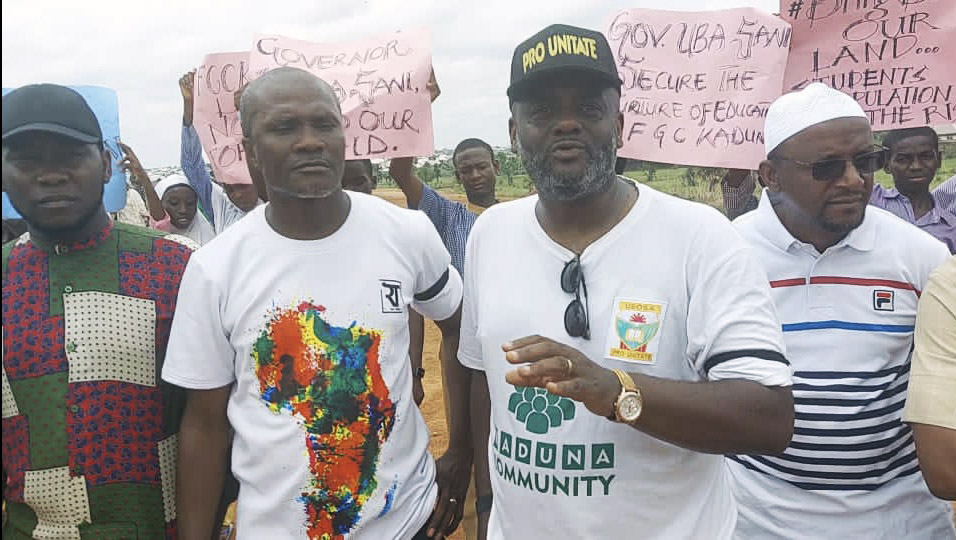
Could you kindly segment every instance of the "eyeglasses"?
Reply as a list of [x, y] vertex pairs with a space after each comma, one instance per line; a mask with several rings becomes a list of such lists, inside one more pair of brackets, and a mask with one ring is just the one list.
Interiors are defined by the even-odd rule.
[[806, 162], [786, 157], [777, 157], [776, 159], [788, 161], [801, 166], [811, 168], [812, 177], [819, 181], [829, 182], [839, 179], [844, 175], [847, 161], [852, 161], [855, 168], [860, 174], [869, 175], [884, 167], [887, 157], [887, 148], [878, 147], [872, 150], [859, 154], [849, 159], [843, 158], [828, 159], [812, 162]]
[[[575, 297], [566, 308], [564, 315], [564, 324], [566, 332], [572, 337], [581, 337], [590, 340], [589, 317], [587, 307], [587, 290], [581, 269], [580, 256], [576, 256], [565, 264], [560, 277], [560, 282], [562, 290], [567, 293], [573, 293]], [[581, 294], [583, 290], [584, 302], [581, 301]]]

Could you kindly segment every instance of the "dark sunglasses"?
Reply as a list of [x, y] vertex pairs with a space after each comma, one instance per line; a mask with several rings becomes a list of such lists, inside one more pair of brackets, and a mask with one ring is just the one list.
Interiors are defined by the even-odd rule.
[[[565, 264], [560, 277], [561, 288], [565, 292], [576, 296], [566, 308], [564, 316], [564, 324], [566, 332], [572, 337], [581, 337], [590, 340], [589, 317], [587, 307], [587, 291], [582, 272], [579, 255], [577, 255]], [[583, 290], [584, 302], [581, 301], [581, 294]]]
[[887, 149], [882, 147], [877, 148], [857, 155], [849, 159], [843, 158], [828, 159], [812, 162], [806, 162], [786, 157], [776, 158], [794, 163], [800, 166], [811, 168], [812, 177], [817, 181], [831, 182], [840, 178], [844, 175], [847, 161], [852, 161], [857, 171], [863, 175], [869, 175], [883, 168], [887, 159]]

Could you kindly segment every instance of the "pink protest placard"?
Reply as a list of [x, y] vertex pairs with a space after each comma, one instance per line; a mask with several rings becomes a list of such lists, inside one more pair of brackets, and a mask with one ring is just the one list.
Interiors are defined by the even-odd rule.
[[251, 183], [242, 142], [242, 133], [235, 105], [234, 93], [248, 82], [249, 52], [212, 53], [204, 57], [203, 63], [197, 69], [194, 85], [194, 113], [193, 123], [203, 147], [210, 160], [216, 180], [222, 183]]
[[382, 158], [430, 155], [434, 150], [430, 97], [426, 86], [431, 72], [430, 38], [425, 30], [390, 34], [355, 42], [341, 43], [315, 43], [274, 35], [256, 35], [250, 57], [251, 78], [257, 77], [269, 70], [284, 66], [294, 67], [310, 71], [331, 85], [342, 107], [345, 122], [346, 159]]
[[764, 157], [763, 122], [770, 103], [780, 95], [790, 38], [790, 26], [777, 18], [750, 8], [704, 12], [685, 12], [639, 9], [623, 11], [614, 16], [606, 32], [623, 83], [621, 109], [624, 115], [623, 146], [618, 155], [643, 160], [688, 165], [754, 169]]
[[780, 15], [793, 26], [793, 42], [785, 78], [785, 90], [801, 88], [812, 82], [818, 81], [845, 92], [855, 98], [867, 113], [875, 130], [956, 123], [956, 94], [952, 91], [956, 77], [956, 0], [781, 0]]

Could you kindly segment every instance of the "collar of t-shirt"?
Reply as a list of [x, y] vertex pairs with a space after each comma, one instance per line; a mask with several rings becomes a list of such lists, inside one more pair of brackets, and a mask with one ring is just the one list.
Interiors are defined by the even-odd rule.
[[52, 245], [40, 244], [35, 241], [35, 239], [30, 239], [31, 244], [43, 251], [53, 253], [57, 255], [63, 255], [72, 252], [94, 248], [102, 244], [110, 235], [114, 228], [114, 224], [111, 218], [106, 225], [87, 239], [71, 242], [57, 243]]
[[[661, 194], [646, 186], [640, 186], [632, 180], [630, 184], [638, 193], [637, 198], [631, 208], [607, 231], [589, 244], [578, 254], [552, 239], [538, 219], [535, 211], [536, 203], [530, 204], [530, 210], [526, 213], [524, 218], [529, 229], [538, 239], [539, 243], [563, 261], [567, 261], [578, 255], [585, 266], [599, 262], [608, 249], [612, 249], [620, 236], [630, 230], [634, 222], [643, 219], [645, 214], [653, 204], [653, 200]], [[537, 201], [537, 195], [531, 195], [528, 199]]]
[[[758, 231], [776, 247], [785, 252], [790, 250], [794, 246], [812, 246], [794, 237], [786, 228], [780, 220], [775, 211], [765, 188], [755, 211], [758, 222]], [[869, 251], [875, 248], [876, 231], [870, 212], [882, 210], [874, 207], [868, 207], [863, 222], [839, 242], [826, 251], [834, 250], [844, 246], [850, 247], [859, 251]]]

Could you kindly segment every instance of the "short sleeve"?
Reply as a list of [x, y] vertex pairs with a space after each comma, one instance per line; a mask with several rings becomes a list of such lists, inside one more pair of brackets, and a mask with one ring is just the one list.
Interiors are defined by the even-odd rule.
[[909, 386], [903, 417], [905, 421], [956, 429], [956, 257], [952, 257], [932, 275], [919, 303]]
[[188, 263], [181, 282], [162, 374], [164, 380], [181, 387], [191, 389], [210, 389], [219, 388], [233, 383], [235, 379], [235, 353], [224, 330], [221, 318], [222, 297], [219, 286], [208, 278], [202, 266], [194, 256]]
[[467, 243], [465, 259], [465, 269], [463, 278], [464, 284], [460, 338], [458, 352], [459, 363], [469, 368], [484, 371], [483, 361], [482, 346], [478, 336], [478, 309], [477, 288], [475, 284], [477, 275], [475, 262], [477, 251], [474, 244], [477, 234], [473, 231]]
[[768, 278], [752, 250], [728, 222], [715, 222], [708, 225], [698, 237], [690, 256], [697, 259], [689, 265], [690, 295], [687, 325], [688, 348], [687, 354], [700, 374], [708, 380], [747, 379], [768, 386], [787, 386], [791, 385], [792, 369], [786, 358], [782, 330], [771, 295]]
[[418, 265], [414, 287], [412, 306], [417, 312], [430, 319], [439, 321], [452, 317], [462, 302], [462, 282], [458, 271], [452, 266], [450, 257], [437, 232], [422, 214], [412, 213], [414, 225], [417, 229], [421, 248], [417, 250]]

